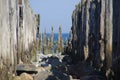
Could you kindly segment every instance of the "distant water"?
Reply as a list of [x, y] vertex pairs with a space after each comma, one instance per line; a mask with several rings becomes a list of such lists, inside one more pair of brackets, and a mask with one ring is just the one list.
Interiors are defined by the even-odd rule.
[[[68, 38], [69, 40], [69, 33], [62, 33], [62, 38], [65, 42]], [[59, 34], [58, 33], [54, 33], [54, 41], [57, 41], [58, 40], [58, 36]], [[46, 35], [48, 39], [50, 37], [50, 33], [48, 33]]]

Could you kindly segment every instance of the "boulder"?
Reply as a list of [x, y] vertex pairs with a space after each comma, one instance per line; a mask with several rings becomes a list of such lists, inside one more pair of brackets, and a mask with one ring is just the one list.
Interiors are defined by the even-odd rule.
[[35, 76], [35, 80], [46, 80], [51, 74], [52, 76], [52, 73], [47, 71], [42, 71], [40, 72]]
[[12, 79], [15, 80], [33, 80], [33, 79], [32, 75], [30, 75], [26, 73], [22, 73], [20, 76], [16, 76]]
[[54, 69], [55, 70], [51, 70], [51, 72], [49, 71], [42, 71], [38, 73], [35, 77], [35, 80], [70, 80], [70, 76], [68, 76], [68, 75]]
[[15, 80], [21, 80], [21, 77], [20, 76], [16, 76], [12, 79]]
[[17, 75], [21, 75], [19, 74], [26, 72], [24, 73], [35, 74], [37, 73], [35, 65], [29, 64], [18, 64], [17, 66], [16, 73], [17, 71]]
[[30, 75], [26, 73], [22, 73], [20, 76], [21, 80], [33, 80], [33, 77]]

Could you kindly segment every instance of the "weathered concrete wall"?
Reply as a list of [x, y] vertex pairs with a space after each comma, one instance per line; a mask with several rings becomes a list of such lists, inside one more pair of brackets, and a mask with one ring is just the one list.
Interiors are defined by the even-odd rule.
[[[29, 2], [28, 0], [24, 0], [22, 1], [23, 13], [23, 26], [18, 25], [20, 24], [19, 7], [18, 0], [0, 0], [0, 80], [8, 80], [8, 74], [15, 70], [15, 65], [21, 61], [23, 62], [27, 62], [30, 60], [25, 56], [29, 56], [29, 55], [31, 48], [36, 40], [37, 27], [40, 26], [37, 23], [35, 14], [33, 12], [29, 4]], [[25, 58], [22, 57], [24, 56]]]
[[[119, 18], [120, 10], [119, 5], [120, 1], [118, 0], [81, 0], [81, 3], [78, 4], [73, 12], [72, 19], [72, 31], [73, 35], [72, 44], [72, 48], [71, 52], [73, 59], [74, 62], [85, 61], [86, 61], [91, 65], [97, 69], [100, 68], [104, 71], [107, 70], [113, 66], [112, 63], [115, 63], [111, 61], [113, 61], [117, 62], [116, 64], [117, 66], [118, 61], [119, 59], [120, 45], [119, 46], [120, 42], [119, 37], [120, 37], [119, 33], [120, 28], [119, 30], [120, 16]], [[116, 60], [117, 58], [117, 61]]]

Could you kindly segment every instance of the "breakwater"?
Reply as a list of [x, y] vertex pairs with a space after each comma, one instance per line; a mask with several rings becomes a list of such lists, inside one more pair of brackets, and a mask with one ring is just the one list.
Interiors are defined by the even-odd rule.
[[29, 0], [0, 0], [0, 75], [0, 80], [8, 80], [10, 74], [14, 72], [15, 72], [15, 68], [16, 64], [20, 63], [21, 62], [25, 63], [29, 62], [30, 55], [30, 51], [34, 45], [36, 41], [36, 36], [37, 30], [39, 26], [39, 15], [35, 15], [29, 4]]

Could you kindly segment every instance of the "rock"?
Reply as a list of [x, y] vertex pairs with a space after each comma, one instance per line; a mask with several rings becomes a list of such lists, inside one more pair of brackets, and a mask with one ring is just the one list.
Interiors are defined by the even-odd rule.
[[62, 62], [67, 62], [65, 63], [70, 64], [72, 61], [71, 57], [69, 57], [68, 55], [66, 56], [62, 59]]
[[20, 76], [16, 76], [12, 79], [15, 80], [33, 80], [33, 77], [30, 75], [26, 73], [22, 73]]
[[35, 80], [70, 80], [70, 77], [66, 74], [61, 72], [56, 69], [52, 69], [51, 71], [42, 71], [38, 73], [35, 77]]
[[22, 80], [20, 76], [16, 76], [12, 79], [15, 80]]
[[68, 74], [72, 75], [74, 79], [86, 80], [89, 79], [87, 80], [93, 79], [95, 79], [98, 80], [96, 79], [100, 80], [98, 79], [102, 80], [106, 80], [106, 78], [105, 74], [100, 72], [100, 71], [94, 69], [94, 67], [93, 67], [88, 64], [84, 62], [80, 63], [77, 63], [79, 64], [69, 66], [68, 69], [69, 73]]
[[[57, 78], [59, 80], [70, 80], [70, 77], [66, 74], [56, 69], [54, 69], [52, 70], [53, 76], [53, 77]], [[49, 80], [50, 80], [50, 79], [49, 78]]]
[[24, 72], [32, 74], [36, 74], [37, 73], [36, 68], [34, 65], [30, 64], [19, 64], [18, 63], [17, 68], [16, 70], [18, 75], [19, 75]]
[[41, 67], [37, 67], [39, 68], [36, 68], [36, 70], [38, 73], [46, 70], [44, 69], [46, 68]]
[[104, 77], [93, 75], [89, 76], [85, 76], [80, 78], [80, 80], [106, 80]]
[[71, 75], [69, 76], [70, 80], [74, 80]]
[[23, 70], [28, 71], [35, 71], [36, 67], [34, 65], [30, 64], [18, 64], [17, 66], [17, 70], [22, 70], [25, 71]]
[[45, 70], [50, 71], [51, 71], [52, 67], [49, 63], [49, 66], [44, 67]]
[[33, 80], [33, 77], [30, 75], [26, 73], [22, 73], [20, 76], [21, 80]]
[[52, 76], [52, 72], [44, 71], [39, 72], [37, 75], [36, 73], [35, 80], [46, 80], [51, 74]]
[[43, 67], [45, 67], [49, 66], [49, 64], [44, 62], [45, 63], [41, 63], [42, 68]]
[[55, 66], [53, 67], [60, 65], [61, 63], [58, 57], [54, 56], [52, 56], [48, 58], [47, 63], [50, 64], [52, 65], [50, 66]]

